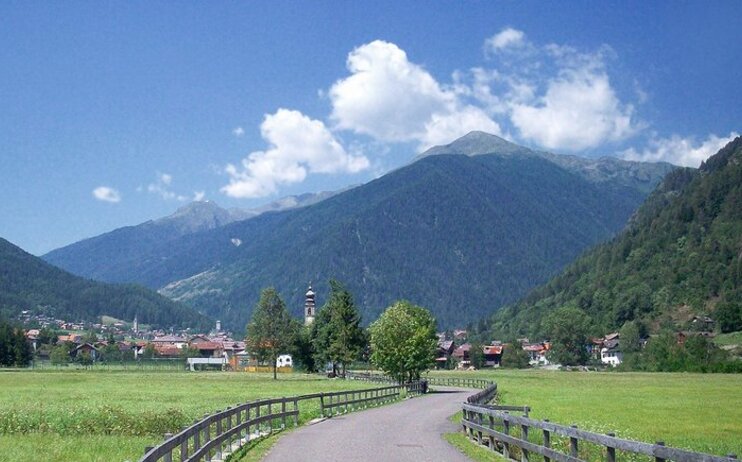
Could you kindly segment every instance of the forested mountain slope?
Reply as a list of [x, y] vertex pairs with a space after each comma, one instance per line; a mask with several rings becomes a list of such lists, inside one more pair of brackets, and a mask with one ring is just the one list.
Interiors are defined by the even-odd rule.
[[24, 251], [0, 237], [0, 312], [9, 317], [16, 316], [23, 310], [38, 311], [70, 321], [84, 320], [89, 321], [99, 320], [101, 314], [130, 321], [136, 316], [141, 323], [165, 327], [206, 327], [211, 325], [210, 320], [189, 307], [172, 301], [146, 288], [133, 285], [119, 285], [90, 281], [63, 271]]
[[[263, 286], [276, 286], [296, 315], [300, 314], [307, 283], [314, 282], [320, 305], [330, 277], [341, 281], [353, 292], [367, 322], [374, 320], [385, 307], [401, 297], [430, 308], [442, 327], [460, 326], [488, 315], [503, 305], [515, 301], [533, 287], [545, 281], [587, 248], [616, 234], [646, 196], [646, 191], [673, 168], [667, 164], [645, 164], [614, 159], [594, 160], [571, 157], [562, 165], [550, 158], [559, 156], [533, 152], [491, 135], [472, 133], [376, 180], [307, 207], [263, 215], [199, 233], [183, 236], [132, 261], [107, 269], [106, 280], [138, 282], [191, 305], [235, 328], [244, 326]], [[93, 253], [76, 255], [78, 261], [93, 261], [106, 255]]]
[[619, 328], [626, 321], [638, 319], [656, 327], [668, 324], [678, 329], [692, 315], [709, 315], [720, 323], [722, 330], [742, 330], [742, 205], [742, 138], [737, 138], [701, 165], [700, 170], [680, 169], [671, 172], [640, 208], [625, 231], [611, 241], [592, 249], [544, 286], [536, 289], [518, 303], [500, 311], [493, 317], [493, 328], [498, 335], [517, 334], [542, 335], [541, 323], [545, 315], [560, 306], [573, 305], [585, 310], [592, 318], [597, 330], [607, 331]]

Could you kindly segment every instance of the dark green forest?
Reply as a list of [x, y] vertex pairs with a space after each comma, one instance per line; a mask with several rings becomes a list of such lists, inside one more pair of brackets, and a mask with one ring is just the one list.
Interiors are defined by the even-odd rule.
[[636, 321], [648, 331], [689, 328], [688, 319], [694, 315], [707, 315], [716, 320], [718, 331], [727, 332], [742, 330], [742, 138], [737, 138], [701, 165], [699, 169], [678, 169], [670, 173], [632, 218], [626, 229], [616, 238], [587, 252], [545, 285], [534, 290], [520, 301], [496, 313], [492, 319], [491, 329], [495, 335], [528, 335], [534, 337], [549, 337], [544, 321], [551, 312], [562, 307], [574, 307], [583, 310], [590, 319], [592, 331], [600, 335], [617, 330], [630, 321]]
[[210, 320], [189, 307], [174, 302], [146, 288], [135, 285], [117, 285], [91, 281], [67, 273], [29, 254], [0, 237], [0, 315], [10, 318], [17, 316], [23, 309], [68, 320], [93, 321], [104, 315], [130, 321], [136, 315], [141, 323], [164, 327], [204, 327], [212, 325]]

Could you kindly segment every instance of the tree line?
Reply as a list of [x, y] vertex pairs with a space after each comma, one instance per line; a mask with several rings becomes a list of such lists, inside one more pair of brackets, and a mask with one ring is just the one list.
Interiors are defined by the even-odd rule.
[[419, 379], [421, 373], [432, 367], [437, 347], [436, 326], [435, 320], [428, 310], [405, 301], [398, 301], [384, 311], [379, 318], [366, 329], [361, 326], [362, 319], [351, 294], [340, 282], [331, 279], [329, 296], [326, 303], [319, 309], [313, 323], [307, 327], [291, 316], [276, 289], [271, 287], [263, 290], [246, 329], [248, 350], [260, 361], [271, 363], [276, 378], [276, 363], [279, 355], [290, 352], [298, 363], [308, 372], [316, 372], [326, 367], [329, 375], [345, 375], [348, 366], [359, 360], [369, 361], [399, 381], [409, 381]]

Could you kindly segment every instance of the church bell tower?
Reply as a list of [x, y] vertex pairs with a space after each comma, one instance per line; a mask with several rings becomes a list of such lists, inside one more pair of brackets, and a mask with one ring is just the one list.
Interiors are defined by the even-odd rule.
[[315, 316], [315, 294], [310, 283], [309, 287], [306, 293], [305, 304], [305, 316], [304, 325], [310, 325], [313, 323]]

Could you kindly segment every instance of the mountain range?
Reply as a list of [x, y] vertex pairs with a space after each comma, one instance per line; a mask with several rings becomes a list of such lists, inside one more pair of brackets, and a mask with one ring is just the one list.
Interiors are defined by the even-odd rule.
[[625, 161], [614, 158], [589, 159], [534, 151], [482, 132], [473, 132], [448, 145], [433, 148], [408, 165], [375, 180], [304, 207], [263, 213], [248, 219], [223, 223], [218, 217], [224, 213], [212, 203], [190, 205], [194, 209], [208, 209], [204, 226], [180, 227], [188, 232], [164, 231], [157, 221], [133, 227], [142, 234], [133, 238], [130, 229], [116, 231], [50, 252], [42, 258], [77, 274], [106, 281], [133, 282], [146, 285], [239, 329], [246, 323], [262, 287], [276, 286], [296, 315], [300, 314], [306, 285], [313, 281], [320, 303], [330, 277], [342, 281], [355, 296], [366, 323], [374, 320], [385, 307], [401, 297], [430, 308], [442, 328], [465, 325], [517, 300], [538, 284], [542, 284], [586, 249], [609, 238], [620, 230], [652, 189], [674, 167], [663, 163], [652, 164]]
[[166, 298], [149, 289], [140, 286], [103, 283], [84, 279], [57, 268], [26, 252], [0, 237], [0, 317], [16, 317], [23, 309], [71, 321], [98, 321], [103, 314], [119, 319], [130, 321], [136, 316], [141, 323], [167, 328], [172, 327], [206, 328], [212, 325], [211, 320], [189, 307]]
[[606, 332], [620, 328], [627, 321], [639, 320], [652, 331], [665, 326], [687, 328], [694, 316], [709, 317], [717, 321], [722, 332], [742, 330], [742, 137], [738, 137], [696, 169], [678, 169], [671, 172], [643, 204], [624, 231], [610, 241], [587, 252], [546, 284], [534, 290], [522, 300], [496, 313], [491, 322], [497, 336], [529, 335], [538, 337], [546, 334], [541, 327], [541, 321], [554, 309], [569, 305], [581, 308], [590, 316], [597, 331]]

